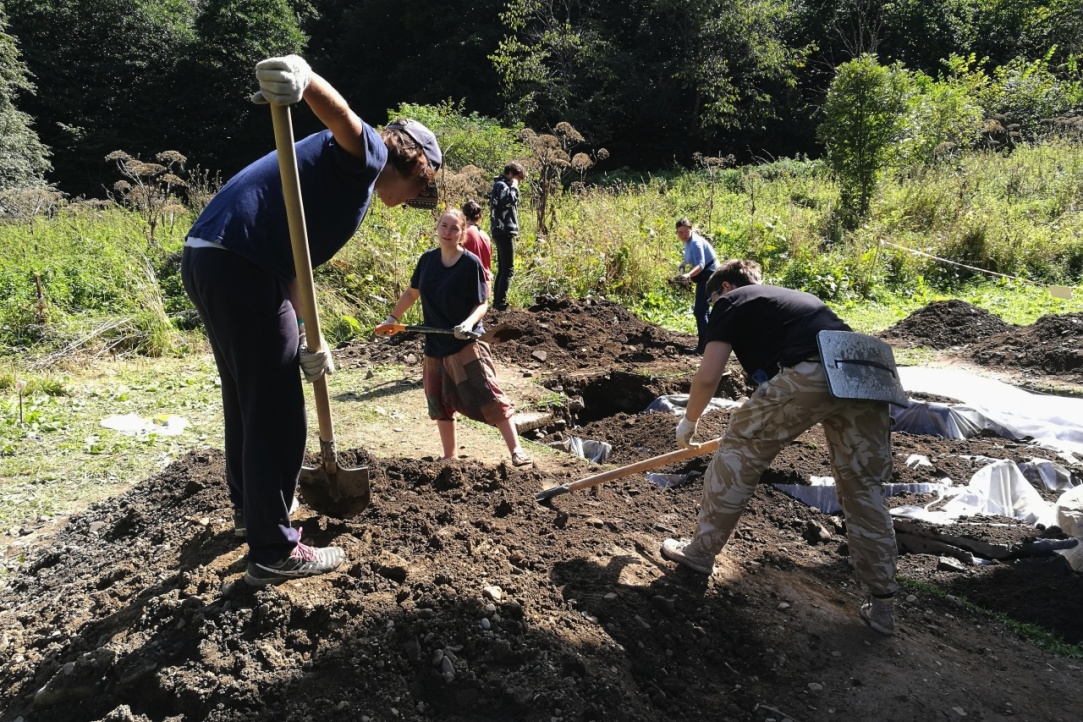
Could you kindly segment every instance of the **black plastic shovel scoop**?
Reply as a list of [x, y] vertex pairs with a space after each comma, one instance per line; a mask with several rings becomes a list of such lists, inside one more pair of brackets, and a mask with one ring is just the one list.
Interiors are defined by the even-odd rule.
[[[320, 514], [342, 519], [353, 517], [362, 512], [369, 504], [371, 496], [368, 468], [346, 468], [338, 464], [326, 379], [325, 375], [312, 383], [319, 426], [321, 463], [319, 467], [302, 467], [299, 478], [299, 493], [305, 503]], [[277, 152], [286, 206], [292, 248], [306, 335], [307, 348], [311, 351], [319, 351], [322, 340], [314, 290], [311, 261], [300, 188], [289, 106], [271, 105]]]

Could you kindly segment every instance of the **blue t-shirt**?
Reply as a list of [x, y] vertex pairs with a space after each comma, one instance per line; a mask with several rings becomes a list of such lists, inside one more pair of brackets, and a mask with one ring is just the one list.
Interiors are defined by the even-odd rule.
[[[476, 307], [487, 300], [484, 269], [478, 257], [466, 250], [451, 267], [445, 267], [441, 259], [441, 248], [435, 248], [421, 254], [410, 281], [410, 287], [418, 290], [421, 298], [425, 325], [441, 328], [450, 329], [466, 320]], [[453, 335], [437, 334], [425, 334], [425, 355], [440, 358], [456, 353], [473, 341], [456, 339]], [[479, 334], [485, 332], [481, 321], [472, 329]]]
[[[363, 161], [352, 156], [337, 145], [329, 129], [309, 136], [295, 144], [312, 267], [323, 264], [345, 245], [356, 231], [370, 206], [375, 182], [387, 159], [387, 150], [377, 132], [365, 123], [364, 130], [366, 153]], [[272, 152], [243, 169], [218, 192], [200, 215], [189, 232], [189, 237], [218, 242], [273, 275], [286, 280], [294, 278], [295, 272], [277, 154]]]
[[690, 238], [684, 245], [684, 254], [683, 261], [690, 268], [700, 266], [702, 270], [694, 280], [706, 280], [716, 263], [716, 255], [712, 246], [699, 234], [693, 233]]

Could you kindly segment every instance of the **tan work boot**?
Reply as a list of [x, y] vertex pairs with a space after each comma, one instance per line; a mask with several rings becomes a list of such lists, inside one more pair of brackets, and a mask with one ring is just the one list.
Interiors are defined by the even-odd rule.
[[872, 629], [884, 635], [894, 635], [894, 598], [881, 599], [870, 595], [865, 599], [860, 608], [860, 616]]
[[663, 557], [669, 560], [683, 565], [698, 572], [709, 575], [713, 573], [715, 557], [711, 555], [698, 555], [694, 553], [689, 553], [688, 549], [692, 543], [687, 541], [679, 541], [675, 539], [667, 539], [661, 544], [660, 552]]

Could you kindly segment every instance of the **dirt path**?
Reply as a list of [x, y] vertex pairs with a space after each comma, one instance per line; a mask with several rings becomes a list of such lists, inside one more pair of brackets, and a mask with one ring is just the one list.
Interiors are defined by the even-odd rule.
[[[619, 465], [671, 450], [674, 417], [633, 413], [645, 395], [682, 390], [696, 359], [681, 349], [691, 340], [637, 323], [606, 302], [576, 303], [552, 299], [498, 319], [506, 337], [493, 345], [508, 392], [523, 408], [578, 396], [582, 406], [557, 405], [552, 426], [541, 430], [534, 469], [511, 469], [498, 435], [484, 427], [463, 423], [461, 460], [435, 463], [436, 431], [424, 413], [415, 341], [363, 343], [336, 356], [360, 381], [334, 388], [345, 465], [369, 465], [374, 478], [374, 504], [348, 524], [302, 511], [295, 518], [309, 541], [344, 545], [350, 561], [334, 575], [252, 591], [239, 582], [245, 547], [232, 538], [220, 451], [192, 453], [113, 501], [92, 506], [54, 533], [26, 537], [24, 566], [0, 581], [0, 722], [98, 721], [369, 720], [794, 720], [1079, 720], [1083, 702], [1081, 658], [1043, 651], [1015, 631], [1024, 621], [1075, 645], [1083, 641], [1082, 578], [1051, 557], [1009, 558], [992, 564], [946, 569], [936, 554], [904, 554], [897, 636], [887, 639], [868, 629], [855, 614], [862, 594], [849, 568], [840, 518], [810, 508], [764, 483], [715, 573], [709, 580], [658, 558], [660, 540], [690, 533], [700, 490], [695, 483], [664, 490], [638, 475], [538, 505], [533, 498], [539, 488], [591, 474], [597, 467], [541, 446], [571, 432], [612, 442]], [[896, 435], [896, 478], [903, 482], [967, 474], [976, 455], [1022, 460], [1034, 449], [995, 437], [962, 440]], [[826, 468], [823, 435], [814, 429], [783, 451], [763, 481], [799, 481]], [[991, 544], [1017, 545], [1042, 533], [1008, 519], [980, 519], [977, 527], [952, 530]], [[704, 431], [722, 433], [728, 413], [705, 416]], [[703, 457], [661, 471], [703, 471]], [[911, 453], [927, 454], [933, 469], [907, 466]], [[724, 384], [737, 396], [744, 383], [734, 374]]]

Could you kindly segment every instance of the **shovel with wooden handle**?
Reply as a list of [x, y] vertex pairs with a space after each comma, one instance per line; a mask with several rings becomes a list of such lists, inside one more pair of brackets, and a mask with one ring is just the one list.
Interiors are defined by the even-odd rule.
[[720, 443], [720, 439], [715, 439], [692, 447], [678, 450], [646, 459], [635, 463], [600, 473], [575, 481], [552, 487], [541, 492], [536, 495], [536, 502], [544, 502], [562, 494], [592, 487], [636, 473], [646, 471], [680, 461], [716, 451]]
[[[319, 426], [321, 466], [317, 467], [302, 467], [299, 477], [299, 493], [307, 505], [321, 514], [343, 519], [356, 516], [368, 506], [371, 494], [368, 468], [346, 468], [338, 464], [326, 379], [326, 374], [312, 383]], [[297, 281], [305, 327], [307, 348], [313, 352], [321, 350], [322, 338], [316, 303], [312, 271], [289, 106], [270, 104], [271, 109]]]

